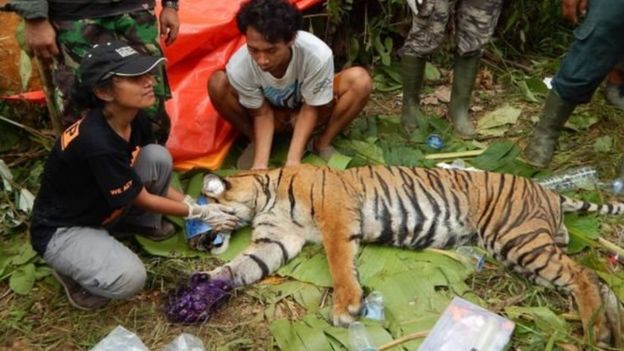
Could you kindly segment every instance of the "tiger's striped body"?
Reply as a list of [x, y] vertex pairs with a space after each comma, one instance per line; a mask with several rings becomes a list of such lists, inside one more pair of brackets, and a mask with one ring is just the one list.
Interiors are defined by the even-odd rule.
[[271, 273], [298, 254], [306, 242], [318, 242], [324, 245], [334, 286], [333, 318], [335, 324], [349, 324], [361, 308], [362, 290], [357, 280], [355, 257], [360, 242], [373, 242], [415, 249], [428, 247], [447, 248], [464, 244], [476, 244], [485, 248], [494, 257], [513, 269], [570, 291], [576, 299], [585, 331], [591, 326], [601, 341], [613, 342], [611, 325], [615, 322], [601, 310], [604, 294], [595, 273], [575, 263], [564, 252], [568, 237], [563, 222], [563, 211], [594, 211], [607, 214], [624, 214], [624, 204], [597, 205], [571, 199], [547, 190], [525, 178], [505, 174], [437, 169], [371, 166], [340, 171], [303, 165], [273, 170], [244, 172], [225, 179], [226, 191], [206, 194], [219, 202], [233, 207], [238, 217], [252, 225], [252, 245], [231, 262], [210, 272], [211, 276], [231, 279], [239, 286], [252, 283]]

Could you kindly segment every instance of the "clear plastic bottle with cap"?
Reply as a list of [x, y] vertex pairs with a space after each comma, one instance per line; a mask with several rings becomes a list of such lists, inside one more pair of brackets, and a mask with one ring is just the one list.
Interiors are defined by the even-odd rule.
[[364, 300], [364, 307], [362, 313], [363, 317], [378, 321], [382, 321], [385, 319], [384, 306], [384, 302], [383, 295], [378, 291], [372, 291]]
[[377, 347], [371, 341], [365, 326], [363, 323], [357, 321], [350, 324], [348, 330], [349, 339], [350, 347], [351, 351], [377, 351]]
[[461, 260], [465, 263], [470, 265], [474, 267], [477, 272], [481, 271], [485, 264], [485, 254], [477, 248], [470, 246], [460, 246], [456, 248], [455, 252], [459, 255]]

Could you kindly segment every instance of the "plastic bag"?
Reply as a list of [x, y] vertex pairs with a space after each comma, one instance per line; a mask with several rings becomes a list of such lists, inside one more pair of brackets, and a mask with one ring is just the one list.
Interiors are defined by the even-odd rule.
[[187, 333], [182, 333], [175, 339], [164, 348], [163, 351], [205, 351], [205, 349], [202, 340], [195, 336]]
[[119, 324], [104, 338], [93, 347], [90, 351], [149, 351], [149, 350], [140, 339], [137, 335], [129, 331]]

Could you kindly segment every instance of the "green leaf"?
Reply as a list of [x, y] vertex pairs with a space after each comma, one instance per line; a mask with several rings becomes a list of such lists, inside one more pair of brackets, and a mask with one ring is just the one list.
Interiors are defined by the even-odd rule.
[[569, 213], [564, 216], [564, 223], [568, 231], [570, 238], [570, 242], [568, 246], [568, 253], [577, 253], [589, 246], [594, 246], [600, 234], [600, 226], [598, 218], [594, 215], [580, 215]]
[[605, 153], [610, 152], [612, 151], [613, 143], [613, 139], [612, 137], [607, 135], [608, 136], [603, 136], [596, 138], [595, 142], [594, 143], [594, 150], [598, 153]]
[[600, 277], [613, 291], [616, 295], [620, 301], [624, 301], [624, 272], [607, 272], [599, 270], [595, 270]]
[[496, 171], [505, 166], [513, 162], [520, 152], [519, 148], [511, 141], [505, 141], [501, 142], [496, 142], [490, 145], [490, 147], [484, 151], [484, 153], [474, 158], [471, 163], [477, 168], [488, 171]]
[[178, 230], [178, 233], [170, 238], [160, 241], [154, 241], [140, 235], [135, 235], [135, 238], [142, 248], [151, 255], [165, 257], [206, 257], [210, 254], [203, 252], [197, 251], [189, 247], [186, 240], [186, 236], [183, 231]]
[[13, 176], [11, 171], [8, 166], [4, 161], [3, 159], [0, 159], [0, 177], [2, 178], [3, 182], [4, 189], [9, 192], [12, 191], [11, 182], [13, 180]]
[[514, 319], [518, 319], [524, 316], [534, 321], [536, 325], [539, 329], [548, 333], [548, 334], [555, 333], [559, 333], [563, 336], [568, 334], [568, 327], [566, 321], [562, 318], [556, 315], [553, 311], [546, 307], [531, 307], [511, 306], [504, 309], [508, 316]]
[[23, 295], [27, 295], [31, 290], [33, 286], [36, 279], [36, 269], [34, 264], [27, 264], [27, 265], [20, 267], [12, 273], [9, 283], [11, 290], [18, 294]]
[[522, 80], [517, 82], [516, 83], [522, 94], [527, 101], [532, 102], [538, 102], [538, 100], [533, 93], [529, 87], [526, 81]]
[[331, 157], [327, 163], [328, 167], [335, 169], [342, 170], [346, 169], [348, 165], [352, 160], [352, 158], [343, 154], [336, 152]]
[[297, 280], [313, 284], [317, 286], [328, 287], [332, 287], [332, 282], [328, 267], [327, 261], [322, 247], [318, 245], [309, 245], [303, 248], [301, 253], [277, 271], [277, 274], [284, 276], [289, 276]]
[[21, 81], [21, 85], [22, 91], [26, 91], [32, 74], [32, 63], [30, 58], [25, 51], [21, 50], [20, 53], [20, 57], [19, 72]]
[[425, 79], [428, 80], [433, 81], [437, 81], [441, 79], [441, 74], [438, 68], [432, 64], [428, 62], [427, 61], [425, 68]]
[[517, 120], [521, 113], [520, 109], [513, 107], [507, 104], [504, 105], [504, 106], [486, 114], [486, 115], [479, 119], [477, 128], [481, 134], [489, 135], [489, 129], [495, 129], [499, 127], [516, 124]]
[[25, 188], [21, 188], [19, 193], [19, 197], [17, 203], [17, 208], [23, 212], [28, 213], [30, 213], [32, 209], [34, 202], [34, 196], [29, 190]]
[[29, 244], [31, 243], [24, 242], [22, 246], [20, 248], [19, 253], [11, 258], [11, 263], [15, 266], [19, 266], [24, 264], [28, 262], [32, 259], [37, 256], [37, 253], [33, 250], [31, 245]]

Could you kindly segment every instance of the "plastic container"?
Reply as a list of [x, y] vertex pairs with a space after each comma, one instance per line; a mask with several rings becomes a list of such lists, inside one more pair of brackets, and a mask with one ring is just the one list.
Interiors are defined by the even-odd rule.
[[605, 182], [598, 182], [598, 187], [604, 191], [606, 191], [614, 195], [624, 195], [624, 178], [618, 178], [613, 180]]
[[105, 337], [96, 344], [90, 351], [117, 351], [121, 350], [128, 351], [149, 351], [149, 350], [140, 339], [137, 335], [129, 331], [119, 324]]
[[384, 306], [384, 302], [383, 295], [378, 291], [373, 291], [364, 299], [364, 307], [362, 312], [362, 316], [366, 318], [378, 321], [382, 321], [385, 319]]
[[373, 344], [368, 335], [365, 325], [357, 321], [350, 324], [348, 330], [349, 340], [350, 346], [351, 351], [376, 351], [377, 347]]
[[463, 299], [455, 297], [442, 314], [417, 351], [500, 351], [505, 350], [515, 326], [514, 322]]
[[[192, 248], [201, 251], [209, 251], [213, 254], [219, 254], [225, 251], [229, 246], [229, 241], [231, 232], [227, 232], [213, 233], [210, 224], [198, 219], [190, 219], [186, 221], [185, 226], [186, 238]], [[195, 202], [200, 205], [207, 205], [209, 202], [207, 197], [200, 195]]]
[[592, 167], [579, 167], [570, 169], [562, 173], [555, 174], [548, 177], [536, 180], [538, 183], [547, 188], [558, 192], [577, 189], [580, 188], [586, 188], [594, 186], [599, 183], [598, 172]]
[[175, 339], [170, 343], [166, 345], [163, 351], [205, 351], [205, 349], [202, 340], [195, 336], [187, 333], [182, 333]]
[[474, 247], [470, 246], [458, 246], [455, 251], [460, 257], [463, 262], [470, 265], [474, 267], [477, 272], [481, 271], [485, 264], [485, 254], [479, 250]]
[[426, 138], [426, 142], [427, 146], [435, 150], [439, 150], [443, 148], [444, 146], [444, 142], [442, 138], [439, 134], [431, 134]]

